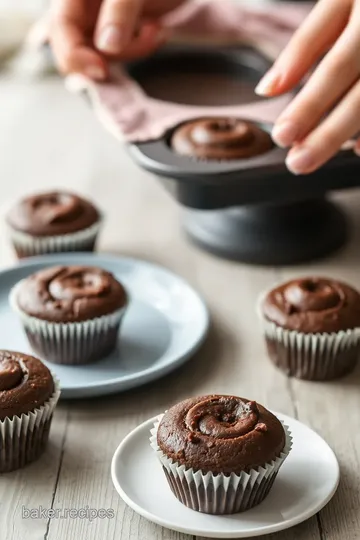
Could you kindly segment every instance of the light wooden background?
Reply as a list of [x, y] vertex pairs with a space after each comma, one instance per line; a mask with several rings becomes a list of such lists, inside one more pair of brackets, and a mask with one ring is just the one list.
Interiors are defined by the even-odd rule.
[[[265, 269], [223, 261], [199, 251], [185, 241], [180, 228], [181, 210], [156, 181], [133, 164], [124, 149], [101, 129], [84, 102], [78, 97], [67, 94], [58, 79], [30, 82], [22, 78], [4, 78], [0, 79], [0, 198], [2, 211], [9, 201], [27, 192], [55, 187], [74, 188], [91, 197], [106, 211], [107, 219], [100, 245], [102, 251], [140, 257], [162, 264], [186, 278], [204, 297], [211, 311], [213, 325], [208, 339], [202, 350], [180, 370], [155, 384], [114, 397], [89, 401], [61, 403], [55, 414], [48, 451], [40, 461], [20, 471], [0, 477], [0, 540], [97, 540], [101, 539], [142, 540], [192, 540], [186, 536], [163, 529], [146, 521], [124, 505], [112, 485], [110, 477], [110, 460], [121, 439], [136, 425], [184, 397], [210, 392], [233, 393], [254, 399], [275, 410], [295, 416], [318, 431], [334, 449], [340, 462], [342, 477], [338, 492], [329, 505], [317, 516], [291, 530], [273, 536], [274, 540], [354, 540], [360, 537], [360, 410], [359, 373], [337, 383], [319, 384], [290, 380], [274, 369], [266, 358], [254, 311], [257, 294], [276, 280], [307, 272], [319, 272], [342, 278], [360, 286], [360, 191], [348, 192], [339, 196], [353, 222], [353, 238], [346, 249], [330, 260], [303, 268]], [[80, 519], [36, 520], [22, 519], [22, 507], [37, 508], [41, 505], [45, 508], [113, 508], [115, 519], [89, 521]], [[3, 266], [14, 262], [2, 226], [0, 232], [0, 261]]]

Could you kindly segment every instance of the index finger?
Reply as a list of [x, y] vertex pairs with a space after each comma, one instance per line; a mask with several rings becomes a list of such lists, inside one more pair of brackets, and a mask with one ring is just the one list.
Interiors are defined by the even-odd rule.
[[143, 4], [143, 0], [104, 0], [100, 10], [96, 31], [96, 45], [101, 52], [118, 55], [122, 53], [131, 40], [137, 26]]
[[289, 91], [296, 86], [319, 58], [326, 52], [328, 48], [340, 35], [347, 23], [351, 8], [350, 3], [344, 0], [320, 0], [294, 35], [276, 61], [274, 65], [257, 86], [256, 93], [269, 96], [276, 95]]
[[107, 74], [107, 67], [104, 60], [98, 52], [92, 47], [91, 42], [88, 41], [86, 23], [88, 16], [89, 18], [88, 7], [85, 0], [56, 0], [53, 5], [51, 15], [51, 25], [50, 40], [57, 65], [62, 73], [70, 73], [77, 72], [82, 73], [94, 79], [101, 80], [105, 78]]

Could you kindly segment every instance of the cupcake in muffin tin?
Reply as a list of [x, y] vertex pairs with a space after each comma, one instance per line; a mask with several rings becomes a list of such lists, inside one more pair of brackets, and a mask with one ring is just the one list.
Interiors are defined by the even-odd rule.
[[38, 458], [45, 449], [48, 439], [53, 413], [60, 394], [59, 385], [45, 365], [35, 357], [16, 352], [0, 350], [0, 472], [8, 472], [22, 467]]
[[205, 160], [234, 160], [250, 158], [257, 156], [269, 151], [273, 148], [273, 143], [269, 134], [254, 123], [234, 118], [218, 117], [193, 120], [183, 124], [175, 130], [171, 138], [171, 146], [175, 152], [182, 155]]
[[280, 468], [291, 449], [291, 437], [287, 427], [282, 424], [273, 414], [257, 403], [240, 397], [223, 395], [208, 395], [188, 399], [172, 407], [163, 415], [159, 416], [151, 434], [151, 446], [156, 452], [162, 466], [172, 492], [186, 506], [200, 512], [212, 514], [230, 514], [247, 510], [262, 502], [269, 492]]
[[41, 357], [54, 363], [74, 365], [84, 364], [98, 360], [110, 354], [115, 348], [117, 344], [119, 328], [128, 304], [128, 296], [123, 286], [108, 272], [100, 268], [80, 266], [57, 266], [42, 270], [19, 282], [10, 293], [10, 304], [19, 315], [32, 348]]
[[26, 197], [13, 206], [7, 214], [6, 219], [12, 243], [19, 258], [49, 253], [79, 251], [93, 251], [101, 224], [101, 215], [92, 203], [72, 193], [55, 191], [38, 194]]
[[311, 380], [325, 380], [340, 377], [352, 371], [358, 360], [360, 352], [360, 295], [358, 291], [346, 284], [332, 279], [317, 277], [306, 277], [287, 282], [272, 289], [261, 297], [258, 311], [263, 324], [268, 353], [274, 364], [290, 376]]

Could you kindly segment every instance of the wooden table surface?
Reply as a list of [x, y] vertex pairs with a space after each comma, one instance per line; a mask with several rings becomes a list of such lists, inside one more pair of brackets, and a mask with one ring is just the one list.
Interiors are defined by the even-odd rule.
[[[101, 251], [139, 257], [161, 264], [186, 278], [205, 298], [212, 315], [212, 330], [202, 350], [182, 368], [166, 378], [148, 386], [109, 398], [61, 403], [56, 410], [48, 450], [39, 461], [20, 471], [4, 475], [0, 479], [0, 540], [97, 540], [101, 539], [144, 540], [190, 540], [189, 536], [173, 532], [151, 524], [126, 507], [115, 491], [110, 478], [110, 462], [115, 449], [124, 436], [139, 423], [187, 396], [213, 392], [243, 395], [259, 401], [268, 407], [296, 417], [319, 432], [336, 452], [341, 466], [341, 482], [337, 494], [319, 515], [292, 529], [272, 536], [276, 540], [354, 540], [360, 537], [360, 411], [359, 372], [341, 381], [327, 384], [309, 383], [288, 379], [274, 368], [266, 357], [254, 310], [257, 294], [275, 281], [305, 272], [323, 273], [346, 280], [360, 286], [360, 191], [348, 192], [337, 196], [353, 220], [353, 237], [347, 248], [336, 256], [319, 264], [283, 269], [251, 267], [217, 259], [191, 246], [183, 237], [180, 226], [181, 211], [156, 180], [135, 166], [122, 146], [103, 131], [84, 102], [78, 97], [67, 94], [59, 80], [51, 79], [36, 82], [4, 77], [0, 82], [0, 199], [2, 212], [9, 201], [27, 192], [56, 187], [76, 189], [95, 200], [106, 212], [106, 224], [100, 243]], [[114, 509], [115, 519], [24, 519], [23, 508], [40, 508], [109, 508]], [[15, 262], [1, 226], [0, 233], [0, 262], [3, 267]]]

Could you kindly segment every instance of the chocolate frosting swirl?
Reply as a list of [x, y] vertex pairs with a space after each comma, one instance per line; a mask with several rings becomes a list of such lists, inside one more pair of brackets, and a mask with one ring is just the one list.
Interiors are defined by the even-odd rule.
[[24, 198], [16, 205], [12, 208], [7, 216], [7, 221], [11, 227], [18, 231], [24, 232], [36, 236], [46, 236], [66, 234], [76, 232], [89, 227], [97, 222], [100, 218], [99, 213], [91, 203], [76, 195], [68, 192], [50, 192], [38, 194]]
[[54, 392], [54, 383], [50, 371], [41, 361], [34, 357], [16, 352], [0, 350], [0, 420], [32, 411], [42, 405], [51, 397]]
[[24, 374], [19, 363], [15, 359], [11, 357], [7, 357], [3, 355], [2, 358], [0, 355], [0, 391], [9, 390], [17, 386], [22, 381]]
[[157, 440], [160, 448], [167, 456], [177, 462], [195, 470], [210, 471], [214, 473], [224, 473], [239, 472], [263, 465], [279, 456], [285, 445], [285, 432], [279, 420], [262, 406], [253, 401], [234, 396], [209, 395], [201, 397], [188, 399], [176, 405], [167, 411], [161, 421], [158, 429]]
[[360, 295], [355, 289], [341, 282], [321, 277], [309, 277], [288, 282], [270, 291], [264, 299], [262, 308], [266, 319], [288, 329], [295, 330], [306, 333], [330, 333], [354, 328], [360, 326]]
[[174, 133], [172, 137], [171, 144], [174, 150], [180, 154], [210, 160], [228, 160], [249, 158], [269, 151], [273, 146], [270, 135], [256, 125], [250, 122], [234, 118], [208, 118], [188, 122], [179, 127]]
[[112, 313], [126, 305], [127, 301], [127, 295], [122, 285], [116, 280], [112, 274], [100, 268], [80, 266], [58, 266], [42, 270], [28, 277], [20, 283], [16, 298], [19, 308], [29, 315], [48, 321], [59, 322], [76, 322], [91, 319]]
[[187, 428], [195, 433], [199, 432], [201, 434], [224, 439], [238, 437], [250, 432], [258, 422], [259, 414], [255, 401], [246, 403], [239, 398], [231, 397], [213, 397], [198, 403], [189, 410], [186, 416], [185, 421]]

